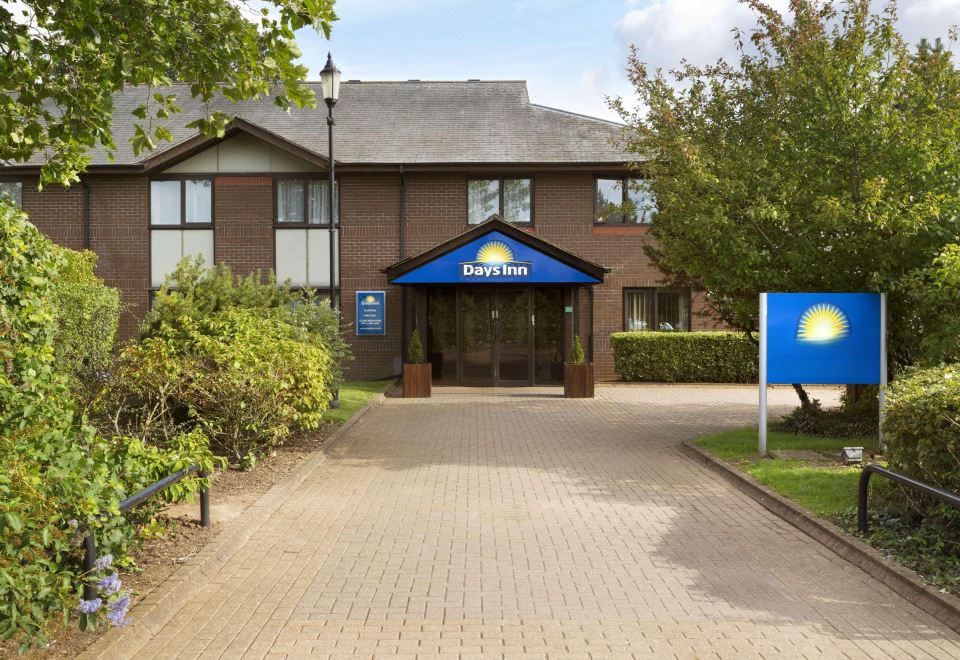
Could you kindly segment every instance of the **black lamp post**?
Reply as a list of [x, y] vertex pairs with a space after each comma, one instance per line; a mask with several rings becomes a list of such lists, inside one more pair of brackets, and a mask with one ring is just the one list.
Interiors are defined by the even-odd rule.
[[[339, 217], [334, 213], [335, 205], [335, 172], [333, 142], [333, 130], [334, 126], [333, 109], [338, 100], [341, 77], [341, 72], [334, 64], [330, 53], [328, 53], [328, 59], [320, 74], [323, 98], [328, 108], [328, 140], [329, 148], [328, 152], [329, 162], [328, 208], [329, 218], [329, 263], [330, 305], [338, 313], [338, 320], [341, 309], [340, 297], [336, 287], [338, 283], [339, 249], [340, 244], [338, 233]], [[333, 399], [330, 404], [330, 408], [340, 408], [339, 387], [333, 392]]]

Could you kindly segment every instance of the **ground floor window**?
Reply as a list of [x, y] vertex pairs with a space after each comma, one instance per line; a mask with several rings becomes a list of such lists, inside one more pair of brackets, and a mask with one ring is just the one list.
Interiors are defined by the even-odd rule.
[[[287, 228], [275, 230], [275, 272], [279, 283], [289, 280], [294, 288], [330, 288], [330, 250], [331, 233], [329, 229]], [[334, 277], [338, 280], [338, 273], [334, 272]], [[337, 257], [334, 253], [335, 266]], [[336, 243], [333, 250], [336, 252]]]
[[669, 331], [690, 331], [690, 294], [689, 290], [659, 289], [624, 289], [624, 329], [628, 331], [646, 331], [650, 330]]
[[183, 257], [202, 257], [205, 265], [210, 266], [214, 265], [214, 229], [155, 229], [150, 231], [150, 256], [151, 288], [159, 288], [167, 276], [175, 271]]
[[11, 200], [18, 209], [22, 207], [22, 183], [18, 181], [0, 181], [0, 197], [5, 197]]

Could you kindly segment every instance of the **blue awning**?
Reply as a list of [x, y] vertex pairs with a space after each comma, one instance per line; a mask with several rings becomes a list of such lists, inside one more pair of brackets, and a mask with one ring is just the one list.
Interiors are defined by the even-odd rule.
[[414, 257], [409, 258], [385, 269], [392, 284], [552, 284], [589, 285], [601, 283], [606, 269], [494, 217], [454, 238]]

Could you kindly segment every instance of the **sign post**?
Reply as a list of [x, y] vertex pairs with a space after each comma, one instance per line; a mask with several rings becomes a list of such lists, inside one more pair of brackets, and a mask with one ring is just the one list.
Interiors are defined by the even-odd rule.
[[759, 429], [759, 442], [758, 451], [761, 455], [765, 455], [767, 451], [767, 395], [768, 391], [767, 372], [767, 293], [760, 293], [760, 314], [759, 325], [760, 329], [759, 348], [759, 404], [760, 408]]
[[356, 318], [355, 331], [357, 336], [374, 336], [386, 334], [385, 321], [385, 291], [356, 291]]
[[880, 419], [881, 423], [887, 382], [886, 345], [886, 294], [856, 293], [760, 293], [759, 415], [758, 450], [763, 455], [767, 449], [767, 384], [879, 384]]

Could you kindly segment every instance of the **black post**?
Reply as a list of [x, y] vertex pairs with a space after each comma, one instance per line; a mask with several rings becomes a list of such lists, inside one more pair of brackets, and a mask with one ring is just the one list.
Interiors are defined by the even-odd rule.
[[84, 540], [84, 548], [85, 550], [83, 562], [83, 570], [85, 577], [88, 582], [84, 584], [83, 595], [83, 600], [93, 600], [96, 596], [96, 589], [94, 585], [89, 583], [90, 575], [94, 569], [97, 557], [97, 551], [94, 531], [91, 528], [88, 532]]
[[858, 484], [857, 522], [859, 532], [865, 536], [868, 532], [869, 526], [867, 514], [867, 505], [869, 481], [872, 471], [868, 469], [864, 469], [861, 473]]
[[[338, 221], [334, 213], [335, 196], [334, 192], [335, 182], [334, 145], [333, 136], [335, 122], [333, 116], [333, 106], [336, 101], [328, 100], [328, 116], [327, 120], [328, 130], [329, 181], [328, 190], [329, 231], [330, 297], [330, 306], [338, 313], [338, 332], [340, 328], [340, 321], [339, 317], [341, 309], [339, 294], [336, 289], [337, 279], [337, 271], [339, 264], [337, 257], [339, 252]], [[329, 405], [333, 409], [340, 408], [339, 387], [334, 390], [332, 399]]]
[[[210, 527], [211, 523], [210, 512], [210, 505], [209, 488], [202, 488], [200, 492], [200, 518], [202, 527]], [[202, 478], [208, 478], [209, 474], [202, 472], [198, 475]]]

